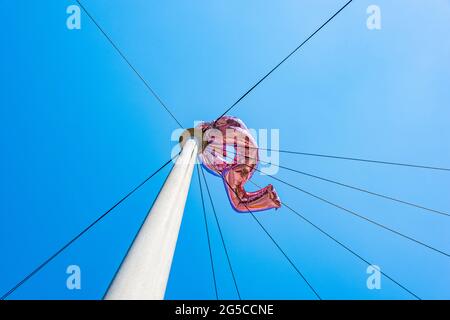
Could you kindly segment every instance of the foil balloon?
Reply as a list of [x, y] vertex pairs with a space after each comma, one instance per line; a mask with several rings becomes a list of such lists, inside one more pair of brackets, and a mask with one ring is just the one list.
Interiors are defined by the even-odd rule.
[[281, 204], [279, 197], [271, 184], [259, 190], [250, 192], [245, 190], [244, 186], [254, 173], [258, 164], [258, 147], [255, 140], [250, 133], [248, 129], [240, 119], [229, 116], [224, 116], [213, 122], [203, 122], [195, 128], [196, 132], [201, 130], [203, 142], [202, 150], [199, 156], [203, 166], [211, 173], [222, 178], [228, 197], [233, 208], [239, 212], [251, 212], [279, 208]]

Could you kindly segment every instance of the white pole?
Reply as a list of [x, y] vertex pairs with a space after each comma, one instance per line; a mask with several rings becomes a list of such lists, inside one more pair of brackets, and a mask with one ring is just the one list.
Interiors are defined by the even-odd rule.
[[198, 148], [196, 140], [190, 138], [185, 144], [175, 164], [130, 249], [118, 272], [105, 296], [105, 300], [162, 300], [164, 296], [180, 227]]

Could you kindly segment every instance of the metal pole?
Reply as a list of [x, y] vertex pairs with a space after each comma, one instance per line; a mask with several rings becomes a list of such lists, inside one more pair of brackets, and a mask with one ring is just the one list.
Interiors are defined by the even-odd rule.
[[182, 219], [183, 213], [198, 149], [197, 140], [189, 139], [184, 145], [180, 155], [177, 160], [139, 232], [110, 287], [105, 296], [105, 300], [163, 300], [171, 266], [174, 252]]

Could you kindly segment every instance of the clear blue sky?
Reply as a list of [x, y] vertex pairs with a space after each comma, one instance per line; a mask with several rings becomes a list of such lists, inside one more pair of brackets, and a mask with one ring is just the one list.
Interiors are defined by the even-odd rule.
[[[65, 27], [66, 7], [75, 1], [4, 1], [1, 12], [0, 130], [2, 152], [0, 170], [0, 290], [2, 294], [169, 158], [173, 144], [169, 137], [176, 125], [86, 16], [82, 15], [82, 30], [70, 31]], [[280, 144], [283, 149], [343, 155], [450, 167], [450, 37], [450, 3], [444, 0], [422, 1], [357, 0], [242, 102], [232, 113], [252, 128], [280, 129]], [[84, 4], [186, 127], [195, 120], [213, 120], [258, 79], [338, 9], [346, 1], [171, 1], [83, 0]], [[12, 299], [101, 299], [162, 182], [168, 172], [167, 168], [12, 295]], [[282, 199], [421, 297], [431, 299], [450, 298], [450, 259], [352, 216], [264, 176], [255, 175], [258, 184], [274, 183]], [[381, 290], [366, 289], [366, 265], [285, 209], [258, 213], [259, 218], [324, 299], [403, 299], [411, 296], [384, 277]], [[207, 175], [210, 184], [242, 298], [314, 299], [307, 286], [249, 216], [232, 211], [219, 178]], [[449, 212], [450, 173], [306, 157], [282, 154], [281, 164]], [[280, 170], [276, 177], [290, 182], [438, 248], [450, 253], [450, 219]], [[166, 294], [166, 299], [214, 298], [209, 257], [196, 175], [194, 175]], [[207, 207], [220, 298], [237, 298], [210, 206]], [[366, 6], [375, 3], [382, 8], [382, 30], [370, 32], [366, 27]], [[78, 264], [82, 271], [82, 290], [66, 290], [66, 266]]]

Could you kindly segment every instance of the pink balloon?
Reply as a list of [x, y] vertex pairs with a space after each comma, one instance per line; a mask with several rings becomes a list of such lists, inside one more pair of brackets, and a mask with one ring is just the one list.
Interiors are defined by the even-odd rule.
[[[229, 116], [224, 116], [215, 122], [204, 122], [197, 126], [196, 130], [203, 130], [203, 138], [206, 143], [203, 151], [199, 156], [203, 165], [207, 170], [215, 175], [222, 177], [232, 207], [239, 212], [259, 211], [275, 208], [279, 208], [281, 204], [280, 200], [275, 190], [271, 184], [257, 191], [252, 192], [248, 192], [244, 189], [244, 185], [252, 176], [258, 164], [258, 147], [254, 139], [245, 125], [240, 119]], [[234, 150], [229, 152], [230, 147]]]

